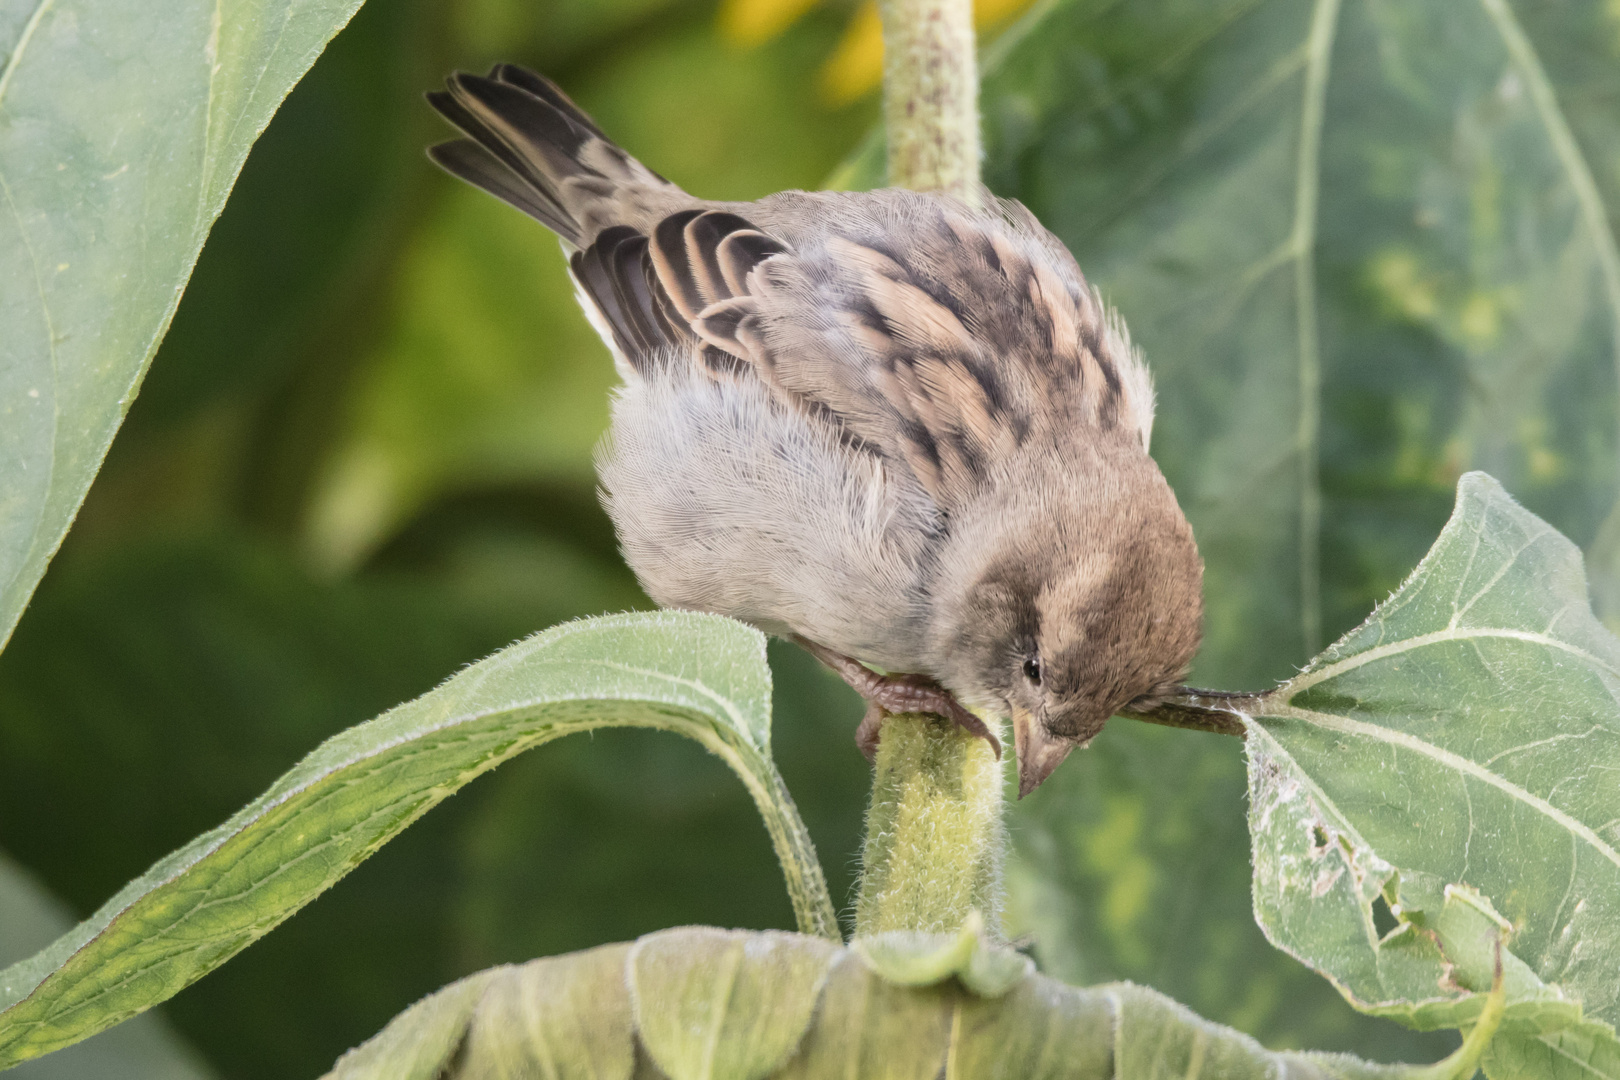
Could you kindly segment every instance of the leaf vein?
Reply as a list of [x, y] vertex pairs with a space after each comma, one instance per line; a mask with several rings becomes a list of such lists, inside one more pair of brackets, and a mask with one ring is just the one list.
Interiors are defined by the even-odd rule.
[[1297, 429], [1300, 536], [1299, 576], [1301, 632], [1306, 656], [1319, 652], [1321, 631], [1320, 590], [1320, 534], [1321, 496], [1318, 478], [1321, 380], [1314, 259], [1320, 178], [1320, 156], [1329, 66], [1340, 0], [1316, 0], [1309, 31], [1296, 171], [1294, 228], [1295, 284], [1299, 398]]
[[1290, 699], [1302, 691], [1355, 669], [1388, 657], [1442, 643], [1480, 639], [1503, 639], [1518, 640], [1557, 649], [1576, 657], [1616, 679], [1620, 679], [1620, 668], [1568, 642], [1536, 632], [1504, 628], [1473, 627], [1459, 630], [1448, 628], [1378, 646], [1310, 672], [1303, 673], [1282, 688]]
[[1582, 739], [1607, 730], [1600, 725], [1594, 725], [1582, 733], [1566, 732], [1506, 749], [1494, 755], [1483, 763], [1483, 767], [1490, 768], [1501, 758], [1551, 744], [1571, 739]]
[[55, 0], [40, 0], [23, 29], [3, 71], [0, 71], [0, 105], [4, 102], [5, 95], [21, 59], [45, 14], [53, 4]]
[[1506, 0], [1479, 0], [1500, 35], [1513, 63], [1525, 80], [1531, 100], [1541, 118], [1560, 164], [1565, 171], [1592, 236], [1600, 269], [1607, 290], [1613, 324], [1616, 365], [1620, 368], [1620, 252], [1596, 180], [1558, 103], [1556, 94], [1532, 46]]
[[1606, 842], [1590, 827], [1542, 798], [1471, 760], [1403, 732], [1332, 714], [1286, 706], [1266, 710], [1264, 715], [1297, 720], [1341, 733], [1377, 740], [1403, 748], [1436, 761], [1458, 772], [1483, 782], [1542, 814], [1585, 841], [1614, 865], [1620, 868], [1620, 852]]

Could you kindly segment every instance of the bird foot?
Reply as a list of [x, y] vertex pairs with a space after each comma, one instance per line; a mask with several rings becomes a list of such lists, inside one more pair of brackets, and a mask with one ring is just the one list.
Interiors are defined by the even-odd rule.
[[868, 708], [856, 732], [857, 745], [869, 760], [875, 759], [882, 721], [889, 715], [897, 713], [931, 713], [952, 721], [970, 734], [986, 739], [999, 761], [1002, 754], [999, 740], [982, 720], [960, 704], [951, 693], [927, 676], [908, 674], [881, 675], [854, 659], [795, 635], [794, 640], [842, 678], [868, 702]]

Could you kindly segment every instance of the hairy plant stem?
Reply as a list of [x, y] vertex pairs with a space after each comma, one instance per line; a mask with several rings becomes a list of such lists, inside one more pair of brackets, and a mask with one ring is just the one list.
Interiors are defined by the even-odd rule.
[[980, 141], [977, 62], [971, 0], [881, 0], [884, 48], [884, 117], [887, 136], [888, 185], [913, 189], [941, 191], [975, 204], [979, 197]]
[[1002, 765], [988, 743], [935, 716], [903, 713], [885, 719], [878, 748], [863, 857], [863, 872], [856, 910], [856, 935], [896, 930], [955, 932], [974, 909], [983, 915], [989, 934], [999, 938], [1002, 904], [1002, 865], [1007, 839], [1002, 820], [1004, 781]]
[[[1000, 937], [1002, 899], [1002, 864], [1007, 841], [1002, 821], [1004, 782], [1002, 764], [986, 742], [937, 717], [904, 713], [885, 719], [876, 758], [855, 927], [857, 936], [896, 930], [955, 932], [974, 909], [983, 916], [990, 935]], [[977, 203], [980, 153], [977, 67], [971, 0], [880, 0], [885, 52], [884, 89], [889, 185], [942, 192]]]

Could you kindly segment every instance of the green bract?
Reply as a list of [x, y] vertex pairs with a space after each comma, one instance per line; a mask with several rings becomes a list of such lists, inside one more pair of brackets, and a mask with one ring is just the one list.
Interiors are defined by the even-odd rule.
[[[937, 966], [931, 980], [900, 984], [860, 946], [841, 948], [802, 935], [693, 928], [660, 932], [636, 941], [479, 973], [414, 1005], [372, 1040], [340, 1060], [327, 1080], [449, 1080], [536, 1075], [565, 1080], [723, 1080], [890, 1078], [894, 1080], [1156, 1080], [1288, 1077], [1292, 1080], [1371, 1080], [1421, 1076], [1426, 1070], [1371, 1064], [1340, 1055], [1270, 1052], [1237, 1031], [1207, 1023], [1153, 991], [1126, 983], [1081, 990], [1024, 970], [992, 994], [975, 993], [963, 979], [971, 961], [965, 953], [958, 965], [938, 962], [957, 948], [951, 935], [924, 935], [904, 947], [888, 943], [890, 961], [909, 950], [911, 967]], [[1016, 954], [999, 953], [1001, 966], [1020, 968]]]

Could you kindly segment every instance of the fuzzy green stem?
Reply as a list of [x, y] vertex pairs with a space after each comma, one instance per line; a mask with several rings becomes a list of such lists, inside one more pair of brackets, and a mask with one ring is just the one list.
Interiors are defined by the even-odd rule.
[[971, 0], [881, 0], [884, 46], [884, 117], [887, 136], [888, 183], [892, 186], [944, 192], [975, 204], [979, 197], [980, 142], [977, 65]]
[[1003, 899], [1002, 864], [1007, 840], [1002, 821], [1003, 768], [988, 743], [933, 715], [903, 714], [885, 719], [878, 749], [863, 858], [864, 868], [856, 911], [857, 936], [896, 930], [955, 932], [973, 910], [982, 914], [991, 937], [999, 937]]
[[[885, 719], [876, 758], [855, 927], [857, 936], [896, 930], [955, 932], [973, 910], [981, 914], [992, 937], [999, 937], [1002, 903], [1002, 864], [1007, 841], [1003, 823], [1003, 767], [987, 743], [936, 717], [906, 713]], [[979, 135], [977, 63], [970, 0], [881, 0], [885, 52], [884, 87], [889, 183], [894, 186], [940, 191], [976, 204], [979, 196]]]

